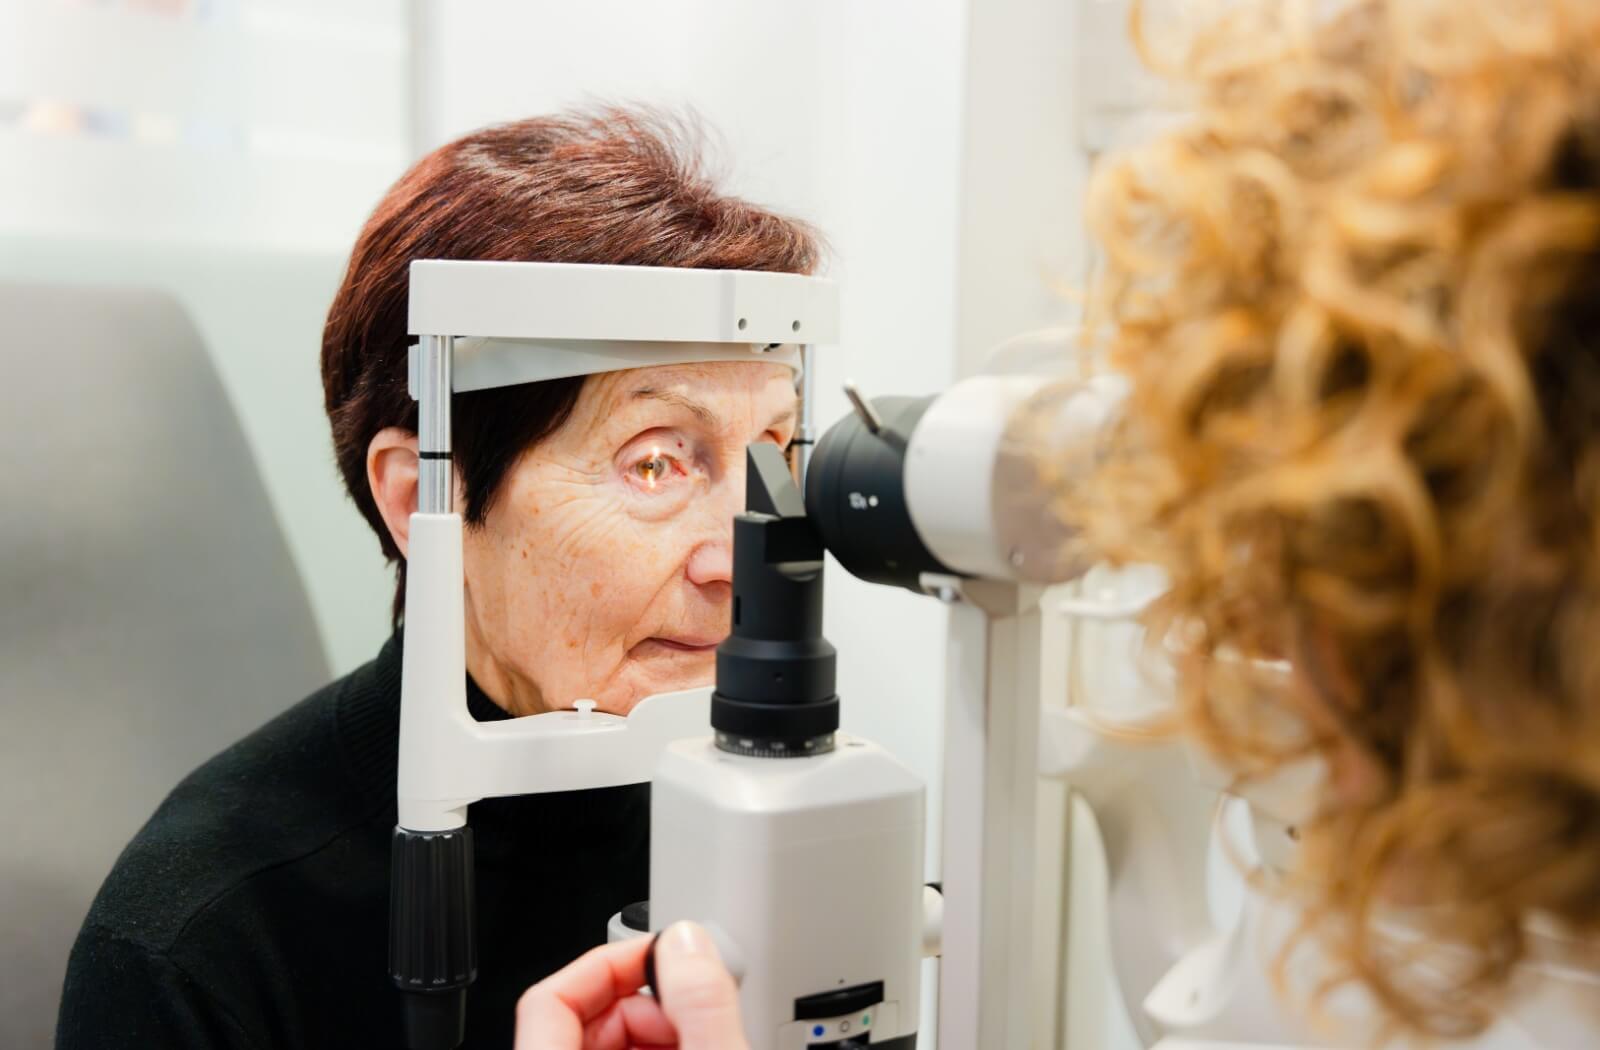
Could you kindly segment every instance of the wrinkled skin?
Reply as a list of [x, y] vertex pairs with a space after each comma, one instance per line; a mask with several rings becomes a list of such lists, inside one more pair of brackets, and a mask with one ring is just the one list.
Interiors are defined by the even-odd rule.
[[[491, 698], [516, 716], [569, 707], [576, 699], [593, 698], [601, 710], [625, 715], [644, 696], [711, 684], [715, 648], [730, 630], [732, 517], [743, 509], [746, 445], [763, 440], [784, 446], [793, 438], [797, 408], [790, 369], [768, 362], [728, 362], [638, 369], [594, 376], [584, 386], [571, 416], [558, 430], [523, 454], [508, 472], [482, 526], [465, 529], [463, 543], [468, 671]], [[417, 482], [416, 437], [391, 427], [372, 438], [368, 453], [369, 482], [388, 527], [405, 553]]]

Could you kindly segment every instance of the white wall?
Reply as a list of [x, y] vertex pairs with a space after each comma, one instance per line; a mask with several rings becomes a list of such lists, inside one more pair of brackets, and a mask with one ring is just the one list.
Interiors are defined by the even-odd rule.
[[355, 233], [383, 191], [410, 160], [410, 40], [406, 8], [389, 0], [252, 0], [248, 3], [63, 3], [46, 0], [0, 0], [0, 276], [23, 280], [159, 287], [177, 297], [200, 329], [245, 432], [309, 596], [331, 667], [339, 674], [372, 657], [387, 634], [392, 583], [369, 529], [349, 505], [332, 460], [318, 365], [323, 319]]
[[406, 160], [408, 37], [403, 8], [386, 0], [251, 0], [247, 3], [63, 3], [46, 0], [0, 0], [0, 231], [36, 236], [121, 237], [302, 250], [345, 250], [373, 200]]

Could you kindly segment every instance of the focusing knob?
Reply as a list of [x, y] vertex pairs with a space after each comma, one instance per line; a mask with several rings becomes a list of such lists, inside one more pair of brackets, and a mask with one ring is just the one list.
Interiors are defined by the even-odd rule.
[[716, 732], [715, 739], [716, 747], [723, 752], [752, 757], [767, 758], [802, 758], [829, 753], [835, 749], [835, 733], [830, 733], [797, 741], [739, 736], [724, 732]]

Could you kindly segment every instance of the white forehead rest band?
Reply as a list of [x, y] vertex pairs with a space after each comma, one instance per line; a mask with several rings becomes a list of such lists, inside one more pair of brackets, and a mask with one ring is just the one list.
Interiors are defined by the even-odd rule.
[[[783, 364], [798, 373], [802, 365], [798, 344], [779, 344], [700, 342], [562, 340], [459, 337], [454, 340], [452, 391], [462, 392], [647, 367], [678, 364], [759, 361]], [[415, 343], [408, 353], [408, 388], [413, 400], [418, 394], [418, 352]]]

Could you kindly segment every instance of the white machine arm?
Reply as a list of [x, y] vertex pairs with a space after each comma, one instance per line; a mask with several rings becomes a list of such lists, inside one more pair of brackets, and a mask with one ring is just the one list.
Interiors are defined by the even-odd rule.
[[[1267, 871], [1287, 865], [1292, 847], [1292, 823], [1313, 811], [1318, 767], [1305, 763], [1248, 785], [1248, 798], [1235, 796], [1233, 780], [1193, 743], [1182, 739], [1156, 741], [1108, 732], [1107, 721], [1115, 722], [1102, 702], [1088, 706], [1048, 707], [1043, 714], [1039, 744], [1040, 775], [1063, 779], [1089, 804], [1104, 843], [1112, 965], [1129, 1017], [1142, 1044], [1160, 1050], [1267, 1050], [1348, 1045], [1312, 1030], [1283, 1006], [1272, 980], [1273, 953], [1295, 926], [1295, 917], [1285, 906], [1248, 890], [1231, 922], [1219, 929], [1207, 889], [1213, 842], [1223, 832], [1247, 857], [1253, 852]], [[1087, 621], [1131, 621], [1147, 598], [1068, 599], [1059, 606], [1079, 631]], [[1069, 652], [1124, 650], [1100, 634], [1068, 645]], [[1261, 664], [1265, 673], [1288, 673], [1283, 665]], [[1155, 685], [1150, 674], [1138, 679]]]
[[1008, 582], [928, 578], [929, 588], [952, 606], [946, 706], [943, 825], [944, 950], [940, 973], [939, 1030], [943, 1046], [1024, 1050], [1037, 1044], [1032, 1030], [1031, 982], [1037, 735], [1038, 731], [1039, 587]]
[[477, 723], [467, 709], [462, 635], [461, 518], [454, 514], [416, 514], [411, 521], [411, 557], [432, 568], [408, 579], [407, 643], [404, 651], [399, 826], [414, 831], [441, 831], [465, 825], [468, 804], [483, 798], [615, 786], [648, 781], [664, 748], [673, 741], [705, 734], [709, 715], [710, 688], [651, 696], [640, 702], [626, 718], [594, 711], [592, 701], [578, 701], [575, 709], [489, 723]]

